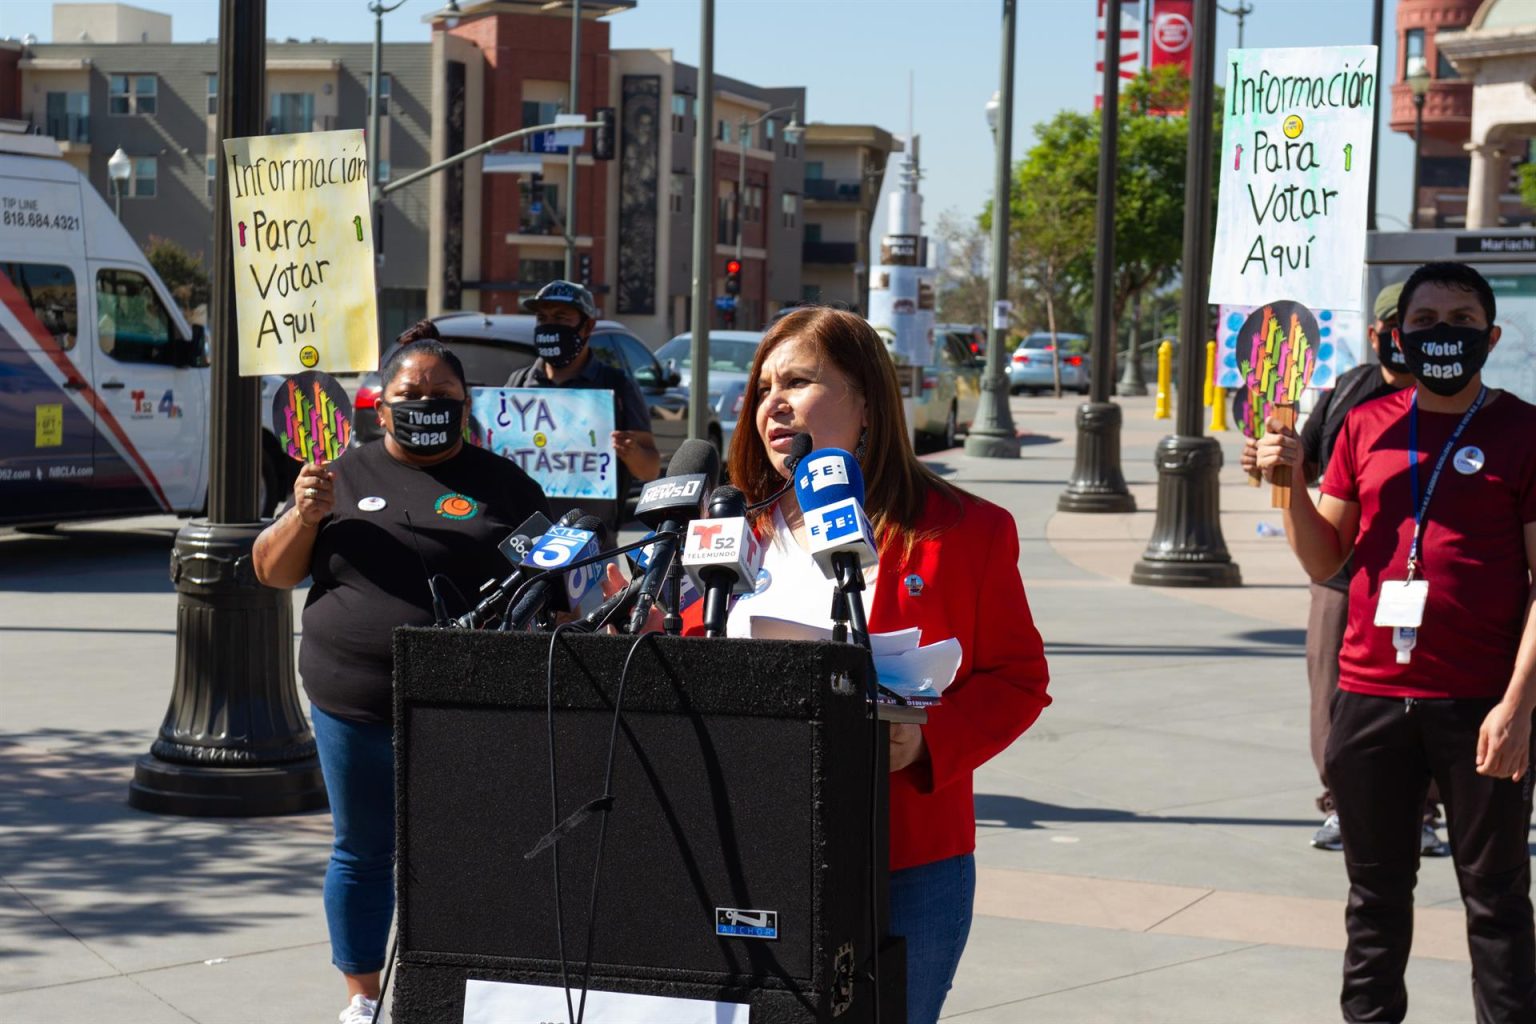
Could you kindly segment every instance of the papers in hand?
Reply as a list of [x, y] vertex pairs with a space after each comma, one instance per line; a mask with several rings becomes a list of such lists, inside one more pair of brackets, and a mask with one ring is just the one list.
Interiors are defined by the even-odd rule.
[[[875, 668], [882, 685], [910, 700], [936, 701], [954, 679], [961, 662], [961, 648], [957, 639], [951, 638], [920, 647], [920, 628], [913, 627], [896, 632], [871, 634], [870, 639]], [[831, 641], [833, 634], [830, 628], [769, 616], [750, 616], [749, 620], [750, 636], [755, 639], [818, 641]]]

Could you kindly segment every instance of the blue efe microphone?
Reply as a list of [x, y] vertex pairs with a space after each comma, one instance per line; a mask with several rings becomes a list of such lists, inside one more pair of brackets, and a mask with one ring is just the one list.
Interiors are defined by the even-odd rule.
[[845, 449], [823, 448], [808, 453], [797, 465], [794, 478], [797, 499], [803, 512], [811, 555], [828, 579], [839, 580], [837, 562], [861, 570], [879, 562], [872, 528], [863, 509], [864, 484], [857, 460]]

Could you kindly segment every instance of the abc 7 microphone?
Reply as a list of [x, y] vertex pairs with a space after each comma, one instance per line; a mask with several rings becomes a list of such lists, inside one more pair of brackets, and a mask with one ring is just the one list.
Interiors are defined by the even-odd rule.
[[746, 516], [747, 506], [743, 493], [733, 486], [725, 485], [712, 492], [708, 510], [709, 517], [689, 523], [683, 554], [683, 565], [694, 585], [704, 596], [703, 622], [707, 637], [724, 637], [731, 595], [753, 592], [764, 552]]
[[552, 525], [544, 513], [534, 512], [497, 546], [513, 567], [513, 571], [501, 580], [490, 580], [481, 586], [479, 593], [485, 595], [475, 608], [456, 619], [453, 624], [461, 628], [479, 628], [499, 615], [498, 610], [512, 593], [523, 574], [522, 563], [536, 542]]
[[601, 600], [600, 583], [606, 563], [593, 563], [565, 573], [564, 567], [597, 554], [604, 545], [606, 532], [601, 520], [594, 516], [582, 515], [573, 526], [553, 526], [533, 545], [523, 563], [524, 570], [543, 574], [525, 586], [526, 590], [508, 612], [503, 622], [503, 629], [521, 631], [539, 612], [588, 612]]

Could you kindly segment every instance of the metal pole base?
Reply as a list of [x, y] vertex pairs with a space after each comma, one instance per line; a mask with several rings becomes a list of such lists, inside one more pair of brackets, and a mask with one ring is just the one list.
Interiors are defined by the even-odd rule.
[[303, 713], [295, 685], [291, 594], [257, 583], [251, 565], [251, 548], [265, 523], [217, 524], [195, 518], [176, 534], [170, 574], [178, 590], [176, 670], [170, 704], [151, 752], [137, 761], [128, 799], [130, 806], [151, 812], [195, 816], [260, 816], [295, 813], [325, 808], [327, 801], [313, 736]]
[[1116, 385], [1116, 394], [1123, 397], [1144, 396], [1149, 393], [1147, 385], [1139, 369], [1132, 373], [1129, 368]]
[[1080, 513], [1133, 513], [1137, 507], [1127, 488], [1120, 466], [1120, 437], [1123, 410], [1112, 402], [1085, 402], [1078, 407], [1076, 417], [1077, 435], [1076, 458], [1073, 476], [1058, 502], [1058, 511]]
[[1159, 443], [1155, 455], [1159, 475], [1156, 517], [1148, 547], [1130, 575], [1132, 584], [1183, 587], [1240, 587], [1241, 573], [1227, 551], [1219, 519], [1219, 471], [1224, 460], [1220, 443], [1212, 438], [1192, 436], [1168, 436]]
[[[965, 455], [986, 458], [1017, 459], [1020, 454], [1020, 447], [1009, 406], [1008, 381], [1006, 374], [998, 368], [998, 372], [985, 374], [981, 383], [981, 393], [975, 418], [967, 434], [964, 449]], [[993, 343], [988, 353], [989, 364], [1000, 357], [993, 354], [993, 348], [1001, 352], [998, 332], [994, 331]]]

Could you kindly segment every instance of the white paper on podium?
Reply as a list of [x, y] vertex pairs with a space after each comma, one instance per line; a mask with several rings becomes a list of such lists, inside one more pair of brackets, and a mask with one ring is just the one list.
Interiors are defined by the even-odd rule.
[[[881, 684], [904, 697], [936, 700], [952, 682], [961, 663], [962, 651], [956, 638], [920, 647], [920, 628], [912, 627], [901, 631], [871, 634], [870, 639], [874, 664]], [[833, 635], [830, 628], [769, 616], [749, 616], [750, 636], [755, 639], [813, 641], [830, 641]]]
[[[592, 1024], [749, 1024], [749, 1005], [745, 1004], [588, 990], [584, 1019]], [[472, 979], [466, 982], [463, 1024], [546, 1024], [567, 1019], [567, 1006], [564, 988], [558, 987], [494, 982]]]

